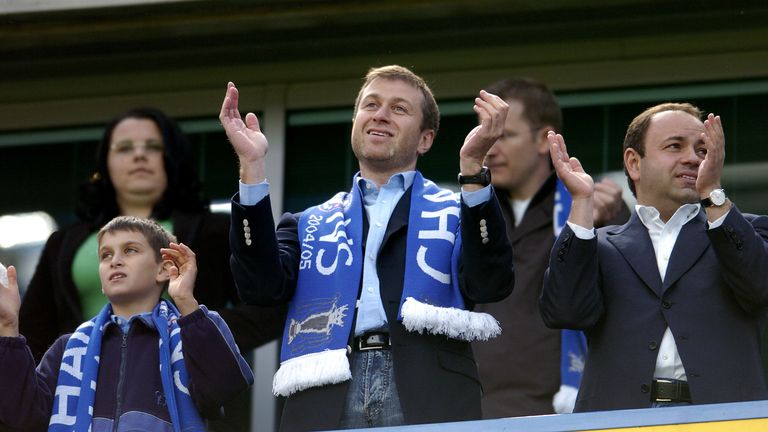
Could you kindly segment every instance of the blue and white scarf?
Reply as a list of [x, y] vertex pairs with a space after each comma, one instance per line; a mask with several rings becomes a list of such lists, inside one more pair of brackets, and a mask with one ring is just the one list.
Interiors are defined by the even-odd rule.
[[[62, 358], [49, 427], [50, 432], [68, 431], [87, 432], [91, 427], [99, 366], [101, 347], [104, 330], [110, 319], [112, 308], [108, 302], [96, 317], [81, 324], [69, 338]], [[183, 357], [180, 330], [176, 321], [179, 313], [175, 306], [162, 299], [152, 312], [152, 319], [159, 334], [159, 366], [162, 383], [171, 420], [175, 431], [205, 431], [205, 425], [198, 412], [188, 390], [189, 378]]]
[[[577, 330], [563, 329], [561, 333], [561, 359], [560, 363], [561, 379], [561, 393], [565, 393], [578, 390], [582, 375], [587, 352], [586, 338], [582, 332]], [[553, 212], [553, 225], [555, 237], [559, 236], [567, 221], [572, 201], [572, 197], [560, 179], [556, 177], [556, 188]], [[559, 408], [558, 413], [571, 412], [574, 407], [567, 407]]]
[[[351, 379], [347, 349], [362, 273], [363, 207], [361, 194], [356, 185], [351, 192], [340, 192], [328, 201], [305, 211], [300, 217], [298, 231], [300, 246], [299, 274], [295, 294], [289, 306], [281, 353], [281, 365], [274, 378], [272, 391], [277, 395], [287, 396], [307, 388], [342, 382]], [[416, 172], [412, 188], [406, 245], [404, 286], [398, 318], [409, 331], [444, 335], [459, 340], [486, 340], [499, 334], [502, 329], [491, 315], [467, 311], [458, 284], [458, 267], [461, 248], [460, 223], [460, 199], [458, 194], [439, 187]]]

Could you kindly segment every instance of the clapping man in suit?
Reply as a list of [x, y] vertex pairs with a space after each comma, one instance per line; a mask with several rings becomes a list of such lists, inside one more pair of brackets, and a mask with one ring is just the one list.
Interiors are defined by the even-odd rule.
[[720, 182], [725, 158], [725, 139], [720, 117], [710, 113], [702, 123], [700, 109], [686, 103], [667, 103], [648, 108], [631, 122], [625, 135], [623, 157], [625, 170], [638, 203], [629, 223], [594, 230], [592, 216], [594, 184], [577, 159], [569, 156], [563, 136], [549, 133], [551, 155], [557, 173], [574, 197], [568, 222], [552, 249], [540, 304], [545, 323], [551, 327], [584, 329], [589, 342], [589, 353], [575, 411], [586, 411], [756, 400], [768, 397], [760, 355], [759, 322], [768, 303], [768, 217], [742, 213], [727, 197]]

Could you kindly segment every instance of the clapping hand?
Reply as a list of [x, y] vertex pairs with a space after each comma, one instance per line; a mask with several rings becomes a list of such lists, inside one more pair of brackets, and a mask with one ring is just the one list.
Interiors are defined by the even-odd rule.
[[197, 271], [195, 254], [189, 247], [182, 243], [170, 243], [169, 248], [161, 248], [161, 253], [163, 260], [171, 261], [171, 267], [169, 268], [170, 280], [168, 292], [183, 316], [195, 311], [199, 307], [193, 293]]

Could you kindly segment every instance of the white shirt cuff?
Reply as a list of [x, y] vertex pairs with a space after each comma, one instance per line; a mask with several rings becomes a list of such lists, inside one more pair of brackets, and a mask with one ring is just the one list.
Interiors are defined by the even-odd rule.
[[727, 213], [712, 222], [708, 222], [709, 226], [709, 229], [712, 229], [717, 228], [722, 225], [722, 224], [724, 220], [732, 210], [733, 208], [732, 206]]
[[577, 238], [584, 240], [590, 240], [594, 238], [596, 234], [594, 228], [590, 229], [577, 225], [569, 221], [566, 221], [567, 225], [573, 230]]

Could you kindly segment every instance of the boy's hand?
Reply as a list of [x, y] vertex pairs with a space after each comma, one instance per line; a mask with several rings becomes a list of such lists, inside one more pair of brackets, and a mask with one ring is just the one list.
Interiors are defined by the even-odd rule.
[[186, 315], [195, 311], [199, 305], [194, 297], [193, 292], [197, 271], [196, 261], [194, 252], [187, 246], [182, 243], [170, 243], [170, 248], [161, 248], [162, 259], [172, 261], [172, 267], [169, 268], [170, 280], [168, 292], [182, 315]]
[[14, 266], [9, 266], [7, 270], [7, 285], [0, 281], [0, 336], [7, 337], [19, 337], [19, 328], [18, 323], [20, 304], [20, 295], [17, 280], [16, 270]]

